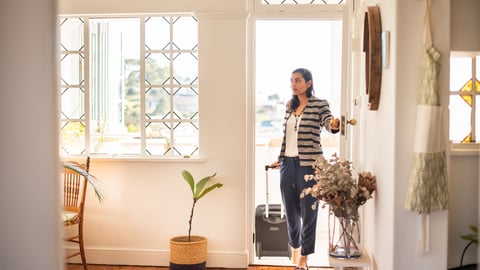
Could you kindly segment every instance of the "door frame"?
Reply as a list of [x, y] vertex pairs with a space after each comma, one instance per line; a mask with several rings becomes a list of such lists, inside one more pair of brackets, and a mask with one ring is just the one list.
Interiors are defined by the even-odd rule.
[[[353, 31], [352, 26], [355, 3], [356, 0], [346, 0], [346, 4], [341, 7], [336, 5], [335, 7], [322, 5], [315, 6], [309, 5], [279, 5], [273, 6], [260, 4], [262, 0], [251, 0], [249, 3], [249, 15], [247, 21], [247, 84], [248, 88], [247, 99], [247, 191], [246, 219], [247, 226], [245, 243], [247, 248], [249, 265], [254, 262], [254, 249], [255, 203], [255, 108], [256, 101], [255, 90], [256, 59], [255, 48], [255, 21], [263, 19], [283, 19], [302, 20], [309, 19], [313, 20], [332, 19], [338, 19], [343, 21], [341, 84], [342, 98], [340, 104], [340, 113], [348, 119], [357, 114], [352, 111], [357, 106], [352, 106], [352, 88], [351, 57], [352, 35]], [[340, 135], [339, 143], [340, 155], [343, 158], [354, 159], [357, 152], [354, 146], [357, 146], [355, 133], [351, 127], [347, 125], [344, 135]]]

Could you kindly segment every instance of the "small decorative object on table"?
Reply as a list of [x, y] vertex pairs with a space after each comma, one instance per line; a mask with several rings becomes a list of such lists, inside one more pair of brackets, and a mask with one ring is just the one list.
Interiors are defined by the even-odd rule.
[[[301, 196], [310, 195], [318, 199], [312, 207], [317, 207], [320, 201], [324, 202], [321, 207], [329, 206], [329, 251], [330, 256], [341, 258], [356, 258], [362, 255], [361, 249], [359, 247], [360, 240], [359, 215], [358, 208], [371, 198], [373, 193], [376, 189], [376, 177], [370, 172], [364, 172], [358, 173], [358, 179], [352, 177], [353, 164], [349, 161], [341, 161], [335, 153], [329, 161], [323, 158], [317, 160], [314, 166], [314, 175], [306, 175], [304, 180], [309, 181], [313, 180], [317, 182], [310, 188], [303, 190]], [[333, 214], [334, 220], [330, 220]]]

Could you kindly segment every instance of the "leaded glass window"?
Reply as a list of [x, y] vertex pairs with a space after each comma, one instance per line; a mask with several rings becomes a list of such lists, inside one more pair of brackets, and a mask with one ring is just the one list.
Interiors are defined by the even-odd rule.
[[60, 19], [60, 56], [61, 130], [61, 155], [68, 156], [82, 155], [115, 156], [198, 156], [198, 98], [199, 94], [198, 79], [198, 33], [196, 16], [161, 16], [156, 17], [103, 18], [71, 17]]
[[452, 56], [450, 59], [450, 102], [449, 106], [450, 116], [450, 140], [456, 143], [473, 143], [479, 141], [480, 127], [480, 111], [479, 107], [480, 95], [480, 56], [459, 56]]

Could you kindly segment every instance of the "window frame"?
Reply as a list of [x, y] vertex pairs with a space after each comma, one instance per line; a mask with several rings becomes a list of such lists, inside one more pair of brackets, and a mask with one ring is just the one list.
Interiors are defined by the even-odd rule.
[[253, 13], [256, 18], [271, 18], [271, 16], [277, 13], [284, 19], [289, 17], [294, 18], [305, 18], [303, 19], [313, 18], [334, 19], [343, 18], [346, 9], [354, 9], [354, 0], [343, 0], [343, 4], [327, 4], [323, 3], [303, 4], [293, 4], [289, 3], [279, 4], [263, 4], [264, 0], [254, 0], [254, 8]]
[[[448, 135], [449, 146], [451, 155], [456, 156], [476, 156], [480, 155], [480, 141], [466, 142], [460, 142], [452, 141]], [[477, 60], [480, 59], [480, 52], [468, 52], [450, 51], [450, 59], [455, 58], [470, 58], [472, 62], [472, 66], [470, 78], [474, 84], [476, 80], [480, 80], [480, 78], [476, 75], [478, 66], [480, 68], [480, 62]], [[477, 118], [480, 114], [477, 110], [476, 97], [480, 97], [480, 92], [476, 92], [475, 89], [472, 89], [472, 105], [470, 115], [470, 126], [471, 134], [472, 138], [478, 137], [475, 131], [477, 122], [480, 122], [480, 117]], [[460, 89], [454, 91], [449, 85], [448, 100], [453, 96], [463, 94]], [[450, 120], [450, 111], [454, 109], [449, 102], [449, 112], [448, 116]], [[448, 128], [449, 132], [452, 127], [449, 120]], [[452, 68], [450, 64], [449, 68], [451, 73]]]
[[[197, 22], [196, 28], [197, 36], [195, 41], [196, 45], [190, 52], [196, 54], [197, 64], [196, 68], [197, 72], [195, 82], [188, 85], [197, 89], [197, 99], [198, 101], [200, 96], [199, 73], [200, 66], [198, 61], [199, 51], [199, 17], [192, 12], [175, 13], [171, 12], [159, 14], [91, 15], [61, 15], [57, 16], [59, 28], [62, 21], [68, 19], [80, 19], [83, 23], [83, 46], [77, 51], [72, 51], [61, 49], [59, 51], [59, 66], [62, 57], [69, 54], [76, 54], [83, 55], [83, 83], [78, 85], [64, 84], [61, 77], [61, 68], [58, 74], [60, 111], [60, 128], [59, 132], [62, 133], [62, 129], [66, 124], [77, 122], [84, 125], [85, 130], [83, 134], [84, 140], [83, 151], [80, 153], [68, 153], [62, 149], [62, 135], [60, 135], [59, 151], [61, 158], [77, 158], [87, 156], [91, 156], [97, 159], [108, 160], [171, 160], [175, 161], [188, 159], [195, 160], [202, 160], [200, 153], [200, 121], [199, 112], [200, 108], [197, 108], [196, 114], [196, 118], [186, 119], [182, 118], [169, 120], [169, 125], [172, 126], [170, 122], [179, 123], [196, 123], [197, 134], [196, 135], [196, 149], [193, 155], [175, 153], [172, 149], [170, 154], [149, 154], [147, 147], [147, 128], [146, 123], [159, 122], [165, 122], [165, 119], [161, 120], [154, 118], [149, 118], [146, 114], [146, 89], [156, 87], [159, 85], [146, 83], [146, 61], [147, 53], [157, 53], [162, 50], [154, 49], [147, 50], [145, 42], [145, 28], [146, 18], [156, 17], [158, 18], [167, 17], [171, 18], [184, 17], [193, 17]], [[90, 36], [89, 21], [98, 19], [139, 19], [139, 25], [140, 41], [139, 59], [140, 83], [139, 87], [140, 103], [140, 129], [138, 133], [140, 136], [139, 147], [140, 149], [138, 154], [111, 154], [91, 153], [92, 141], [91, 120], [90, 114], [92, 109], [90, 99], [91, 92], [90, 85]], [[72, 86], [83, 89], [83, 114], [78, 118], [63, 117], [61, 108], [62, 100], [62, 92]], [[176, 85], [171, 83], [172, 77], [167, 84], [170, 88], [183, 87], [183, 83]], [[171, 111], [174, 111], [173, 95], [170, 99]], [[170, 74], [172, 74], [172, 63], [175, 59], [170, 59]], [[61, 37], [58, 42], [59, 49], [61, 46]], [[170, 34], [169, 43], [172, 43], [172, 37]], [[170, 137], [174, 137], [173, 128]], [[183, 53], [184, 49], [178, 49]], [[198, 107], [200, 104], [197, 100]]]

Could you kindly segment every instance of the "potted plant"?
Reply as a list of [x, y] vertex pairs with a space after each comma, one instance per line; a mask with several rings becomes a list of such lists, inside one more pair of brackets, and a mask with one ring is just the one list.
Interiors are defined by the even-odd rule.
[[207, 246], [207, 238], [203, 236], [191, 235], [192, 225], [196, 203], [208, 193], [215, 189], [224, 186], [220, 183], [216, 183], [209, 185], [209, 181], [213, 179], [216, 175], [216, 173], [210, 176], [206, 176], [196, 183], [193, 177], [189, 171], [183, 169], [182, 173], [183, 179], [187, 182], [192, 194], [193, 203], [191, 209], [188, 224], [188, 234], [185, 236], [177, 236], [170, 239], [170, 270], [179, 269], [205, 269], [206, 264]]
[[98, 180], [95, 176], [83, 169], [70, 162], [61, 162], [61, 167], [69, 169], [74, 171], [85, 177], [89, 184], [91, 184], [94, 190], [96, 196], [99, 201], [102, 202], [104, 197]]
[[473, 244], [478, 245], [478, 227], [473, 225], [468, 226], [470, 227], [471, 233], [463, 235], [461, 235], [461, 239], [468, 241], [467, 245], [465, 247], [462, 252], [460, 262], [460, 266], [452, 268], [448, 268], [451, 270], [473, 270], [477, 269], [477, 264], [475, 263], [471, 264], [463, 265], [463, 262], [464, 256], [468, 248]]

